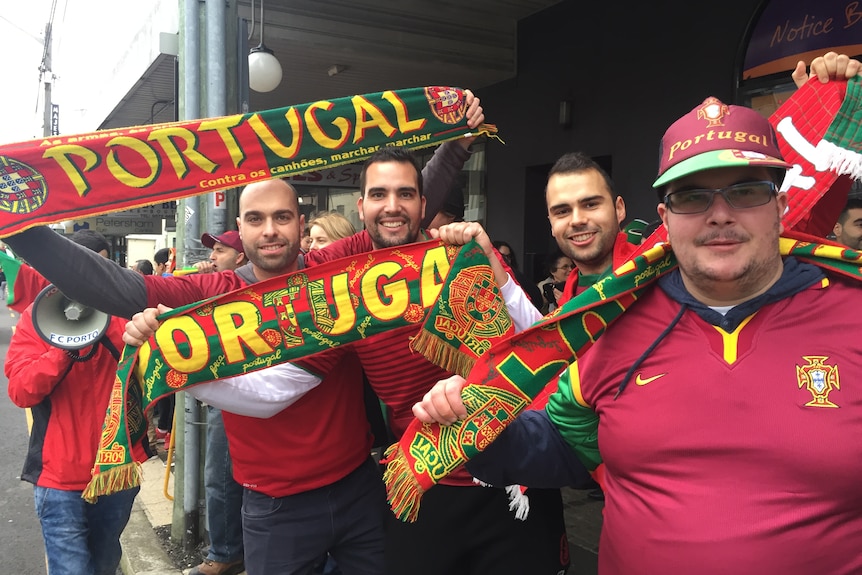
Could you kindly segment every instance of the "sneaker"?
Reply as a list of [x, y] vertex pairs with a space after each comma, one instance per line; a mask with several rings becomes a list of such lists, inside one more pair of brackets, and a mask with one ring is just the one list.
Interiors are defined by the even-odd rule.
[[193, 568], [188, 575], [237, 575], [244, 571], [244, 563], [242, 559], [231, 563], [224, 563], [207, 559], [199, 565]]

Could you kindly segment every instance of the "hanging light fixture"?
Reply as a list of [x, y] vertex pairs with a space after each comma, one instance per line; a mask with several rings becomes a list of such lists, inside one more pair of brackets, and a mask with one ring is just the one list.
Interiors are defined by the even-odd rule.
[[[282, 67], [272, 51], [265, 46], [264, 39], [264, 0], [260, 0], [260, 42], [258, 46], [251, 49], [248, 56], [249, 87], [253, 90], [259, 92], [270, 92], [278, 86], [282, 78]], [[254, 28], [254, 0], [252, 0], [252, 33]]]

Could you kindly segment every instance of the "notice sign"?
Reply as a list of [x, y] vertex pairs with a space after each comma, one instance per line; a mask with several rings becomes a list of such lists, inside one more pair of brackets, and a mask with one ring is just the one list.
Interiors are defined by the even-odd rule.
[[799, 2], [785, 2], [774, 0], [768, 3], [757, 21], [747, 46], [743, 70], [743, 80], [792, 71], [800, 59], [807, 62], [831, 50], [853, 56], [862, 54], [862, 2], [855, 0], [826, 0]]

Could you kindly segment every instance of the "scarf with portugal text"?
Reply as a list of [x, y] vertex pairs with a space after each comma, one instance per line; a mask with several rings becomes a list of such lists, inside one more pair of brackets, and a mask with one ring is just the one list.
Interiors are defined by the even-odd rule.
[[438, 86], [390, 91], [321, 101], [260, 112], [94, 132], [85, 134], [55, 136], [0, 146], [0, 238], [33, 227], [239, 187], [255, 182], [363, 161], [383, 146], [396, 146], [417, 149], [477, 134], [495, 135], [496, 127], [485, 124], [472, 131], [467, 127], [465, 94], [462, 89]]
[[[439, 305], [437, 328], [422, 338], [422, 348], [442, 360], [469, 370], [469, 363], [514, 329], [484, 252], [474, 241], [461, 248], [431, 241], [370, 252], [326, 263], [172, 310], [161, 317], [162, 325], [141, 348], [126, 347], [114, 383], [90, 484], [83, 494], [88, 501], [140, 484], [139, 467], [132, 459], [132, 446], [142, 439], [146, 431], [143, 414], [161, 398], [194, 385], [239, 375], [336, 348], [390, 329], [423, 323], [428, 309]], [[446, 351], [443, 341], [453, 338], [462, 339], [457, 355]]]

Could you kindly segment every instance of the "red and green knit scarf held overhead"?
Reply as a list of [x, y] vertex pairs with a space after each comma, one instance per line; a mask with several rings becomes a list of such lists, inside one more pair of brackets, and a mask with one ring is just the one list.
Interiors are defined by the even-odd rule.
[[[427, 425], [414, 420], [398, 443], [387, 452], [386, 480], [388, 497], [394, 513], [403, 520], [416, 520], [422, 493], [488, 446], [552, 379], [593, 344], [611, 322], [620, 316], [653, 281], [676, 266], [669, 244], [637, 252], [627, 262], [535, 326], [492, 347], [466, 376], [468, 384], [461, 393], [469, 416], [451, 426]], [[813, 216], [823, 217], [822, 204], [827, 201], [844, 206], [847, 189], [829, 190], [840, 174], [862, 178], [862, 79], [856, 78], [845, 87], [844, 81], [823, 85], [814, 80], [799, 90], [773, 115], [784, 155], [795, 166], [791, 172], [790, 207], [782, 222], [788, 231], [780, 244], [782, 255], [792, 255], [850, 277], [862, 279], [862, 254], [842, 247], [819, 245], [820, 238], [804, 235], [804, 231], [822, 232], [823, 225]]]
[[460, 88], [426, 87], [352, 96], [248, 114], [103, 131], [71, 136], [57, 136], [0, 146], [0, 238], [33, 227], [243, 186], [252, 182], [304, 173], [362, 161], [385, 145], [417, 149], [472, 135], [497, 133], [495, 126], [483, 125], [473, 131], [467, 128], [465, 94]]
[[[84, 494], [88, 500], [138, 484], [138, 466], [132, 461], [130, 445], [141, 438], [135, 423], [143, 419], [141, 413], [165, 395], [202, 383], [251, 372], [341, 346], [386, 330], [422, 323], [428, 309], [444, 298], [453, 304], [447, 307], [470, 334], [466, 346], [481, 351], [490, 348], [493, 341], [511, 333], [514, 328], [494, 282], [493, 273], [481, 248], [473, 242], [461, 249], [432, 241], [371, 252], [327, 263], [177, 309], [163, 316], [164, 323], [140, 350], [126, 347], [107, 411], [92, 480]], [[455, 328], [442, 337], [464, 334], [462, 329]]]

